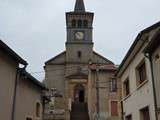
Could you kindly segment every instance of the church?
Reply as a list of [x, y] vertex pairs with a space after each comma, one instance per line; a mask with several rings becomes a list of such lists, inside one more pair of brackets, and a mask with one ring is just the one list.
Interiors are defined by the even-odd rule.
[[48, 112], [48, 114], [52, 114], [52, 109], [55, 111], [65, 111], [58, 115], [54, 115], [45, 119], [51, 120], [55, 119], [74, 120], [94, 120], [98, 118], [102, 120], [120, 120], [121, 113], [120, 108], [120, 94], [119, 81], [117, 81], [114, 75], [117, 68], [114, 63], [96, 52], [93, 49], [94, 44], [93, 39], [93, 27], [94, 13], [85, 11], [85, 6], [83, 0], [76, 0], [74, 11], [68, 12], [66, 14], [66, 22], [67, 36], [65, 46], [66, 50], [62, 52], [58, 55], [45, 62], [44, 71], [45, 69], [45, 83], [48, 88], [52, 89], [56, 89], [61, 95], [61, 97], [56, 97], [54, 100], [54, 105], [49, 105], [46, 109]]

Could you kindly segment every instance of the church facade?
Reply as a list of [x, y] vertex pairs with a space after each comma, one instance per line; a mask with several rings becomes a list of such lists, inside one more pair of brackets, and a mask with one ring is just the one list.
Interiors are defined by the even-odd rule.
[[[69, 120], [79, 120], [76, 115], [77, 111], [75, 110], [81, 110], [77, 113], [82, 115], [79, 117], [86, 117], [84, 118], [79, 118], [85, 120], [92, 120], [96, 118], [96, 117], [100, 117], [106, 120], [110, 119], [119, 120], [120, 112], [120, 108], [119, 103], [120, 95], [117, 91], [121, 90], [120, 89], [115, 80], [113, 83], [112, 82], [116, 68], [113, 62], [102, 56], [93, 50], [93, 23], [94, 13], [90, 12], [86, 12], [85, 7], [83, 0], [76, 0], [75, 8], [74, 11], [66, 13], [66, 17], [67, 39], [65, 44], [66, 46], [66, 50], [58, 55], [49, 60], [45, 64], [45, 83], [48, 88], [52, 89], [56, 89], [63, 97], [56, 97], [54, 100], [54, 104], [51, 108], [54, 110], [64, 111], [62, 119]], [[52, 114], [50, 104], [47, 108], [48, 114]], [[115, 86], [116, 91], [111, 91], [111, 94], [109, 93], [112, 86]], [[112, 108], [111, 103], [112, 100], [117, 101], [117, 102]], [[116, 114], [112, 114], [112, 112], [116, 112]], [[100, 84], [105, 87], [101, 87]], [[53, 118], [47, 118], [50, 119], [55, 119]], [[55, 115], [51, 117], [56, 117]]]

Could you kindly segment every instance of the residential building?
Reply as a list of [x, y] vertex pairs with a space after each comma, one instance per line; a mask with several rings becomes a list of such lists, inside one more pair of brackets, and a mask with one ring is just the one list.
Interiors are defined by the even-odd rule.
[[[118, 78], [121, 82], [122, 90], [122, 102], [123, 118], [126, 120], [157, 120], [155, 111], [156, 105], [153, 78], [151, 73], [152, 73], [150, 62], [147, 55], [144, 52], [144, 50], [149, 43], [150, 43], [160, 27], [160, 23], [157, 23], [153, 25], [140, 32], [136, 39], [130, 48], [127, 54], [123, 60], [116, 74]], [[155, 70], [153, 74], [156, 74]], [[157, 90], [158, 88], [158, 83], [157, 86]]]
[[43, 120], [43, 110], [45, 103], [45, 93], [46, 89], [44, 85], [31, 75], [29, 73], [22, 69], [20, 69], [20, 75], [18, 80], [18, 84], [16, 88], [17, 90], [16, 94], [15, 110], [14, 120]]
[[11, 120], [12, 117], [13, 107], [14, 93], [15, 89], [16, 77], [18, 70], [19, 64], [23, 64], [25, 67], [27, 64], [28, 63], [19, 56], [4, 43], [0, 40], [0, 73], [0, 89], [1, 87], [0, 96], [1, 100], [0, 105], [1, 106], [0, 113], [0, 119], [5, 120]]
[[[42, 113], [43, 109], [42, 104], [42, 93], [45, 88], [43, 84], [42, 84], [32, 76], [28, 73], [27, 73], [25, 69], [28, 63], [24, 60], [18, 55], [2, 41], [0, 40], [0, 89], [0, 96], [1, 100], [0, 105], [1, 106], [0, 111], [0, 120], [31, 120], [35, 119], [38, 120], [42, 120]], [[19, 67], [22, 66], [22, 68]]]
[[159, 28], [160, 24], [160, 23], [158, 24], [157, 25], [158, 29], [156, 29], [156, 31], [152, 37], [152, 38], [146, 47], [144, 51], [150, 62], [151, 68], [152, 77], [154, 85], [153, 87], [154, 89], [155, 101], [156, 105], [155, 108], [156, 106], [156, 111], [158, 120], [160, 120], [160, 73], [159, 75], [160, 69], [160, 26]]

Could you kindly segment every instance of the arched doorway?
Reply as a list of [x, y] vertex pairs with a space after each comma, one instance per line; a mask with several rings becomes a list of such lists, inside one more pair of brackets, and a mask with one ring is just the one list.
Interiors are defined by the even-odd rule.
[[74, 102], [78, 102], [83, 103], [85, 102], [85, 89], [83, 85], [79, 84], [77, 84], [74, 88]]

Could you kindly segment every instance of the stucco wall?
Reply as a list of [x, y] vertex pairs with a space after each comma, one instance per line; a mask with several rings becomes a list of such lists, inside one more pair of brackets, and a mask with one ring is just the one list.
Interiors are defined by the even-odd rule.
[[160, 108], [160, 58], [156, 58], [159, 56], [160, 56], [160, 45], [155, 51], [152, 56], [153, 64], [154, 77], [155, 81], [156, 94], [157, 98], [157, 107]]
[[[41, 89], [32, 83], [31, 84], [30, 80], [21, 78], [18, 82], [17, 93], [16, 99], [15, 116], [15, 120], [25, 120], [27, 116], [28, 117], [32, 118], [34, 120], [42, 120], [42, 104], [41, 97], [42, 93]], [[36, 117], [36, 103], [40, 103], [40, 113], [41, 111], [40, 117]]]
[[[145, 46], [145, 44], [134, 58], [127, 68], [126, 69], [124, 73], [122, 74], [121, 79], [122, 83], [122, 87], [123, 89], [123, 84], [126, 79], [129, 78], [130, 92], [130, 97], [129, 95], [126, 99], [122, 93], [123, 99], [123, 100], [124, 116], [126, 116], [132, 114], [132, 119], [135, 120], [140, 120], [140, 115], [139, 110], [147, 106], [149, 107], [150, 117], [151, 120], [155, 120], [154, 103], [153, 94], [152, 83], [150, 67], [148, 59], [144, 57], [144, 55], [142, 51]], [[137, 86], [137, 80], [136, 67], [143, 61], [141, 60], [145, 60], [146, 65], [147, 81], [140, 87], [141, 86]]]
[[16, 74], [16, 65], [17, 65], [13, 60], [0, 50], [0, 90], [1, 88], [0, 93], [0, 120], [10, 120], [11, 116], [12, 105], [13, 97], [14, 86], [15, 82]]

